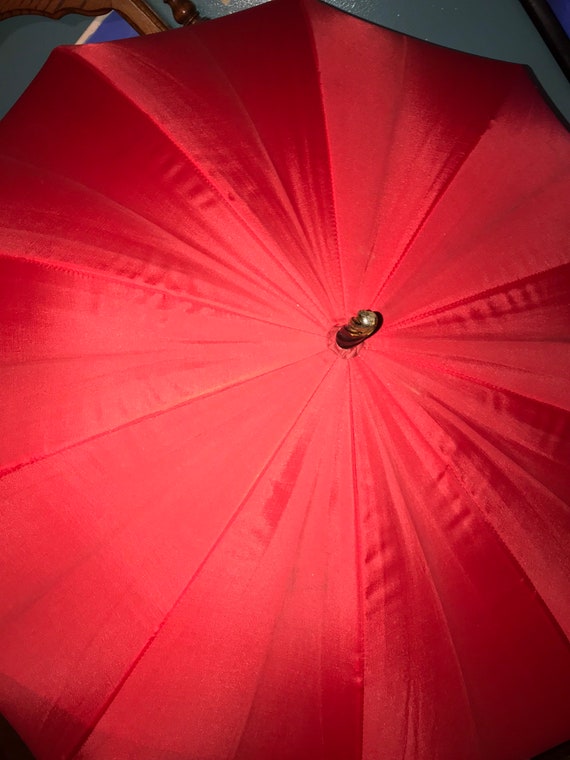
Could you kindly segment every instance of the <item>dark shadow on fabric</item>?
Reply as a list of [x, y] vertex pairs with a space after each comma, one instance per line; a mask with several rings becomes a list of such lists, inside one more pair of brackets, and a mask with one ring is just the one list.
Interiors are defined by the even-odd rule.
[[0, 760], [34, 760], [34, 756], [7, 720], [0, 714]]
[[530, 759], [532, 760], [570, 760], [570, 741], [568, 741]]

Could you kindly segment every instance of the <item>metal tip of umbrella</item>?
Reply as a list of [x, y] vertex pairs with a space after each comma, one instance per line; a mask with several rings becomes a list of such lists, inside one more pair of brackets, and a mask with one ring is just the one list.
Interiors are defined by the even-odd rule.
[[381, 313], [369, 310], [360, 310], [348, 323], [340, 328], [336, 334], [336, 344], [342, 349], [348, 350], [362, 343], [369, 338], [379, 330], [383, 322], [383, 318]]

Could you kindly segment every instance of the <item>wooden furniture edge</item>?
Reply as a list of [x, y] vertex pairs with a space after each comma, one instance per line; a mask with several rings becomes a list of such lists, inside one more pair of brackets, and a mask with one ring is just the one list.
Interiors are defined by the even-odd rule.
[[[68, 14], [73, 13], [89, 16], [96, 16], [105, 14], [113, 10], [123, 17], [139, 34], [144, 35], [165, 31], [169, 28], [152, 8], [143, 0], [0, 0], [0, 21], [14, 16], [34, 14], [54, 19], [59, 19]], [[195, 23], [201, 19], [194, 3], [189, 0], [164, 0], [170, 7], [175, 21], [182, 26]]]

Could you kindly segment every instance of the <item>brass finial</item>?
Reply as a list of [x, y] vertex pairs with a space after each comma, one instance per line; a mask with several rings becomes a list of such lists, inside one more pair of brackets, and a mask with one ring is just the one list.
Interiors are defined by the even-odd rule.
[[371, 336], [381, 327], [383, 319], [381, 313], [368, 310], [360, 310], [356, 316], [352, 317], [348, 323], [339, 329], [336, 335], [336, 342], [339, 347], [345, 349], [352, 348], [361, 343]]

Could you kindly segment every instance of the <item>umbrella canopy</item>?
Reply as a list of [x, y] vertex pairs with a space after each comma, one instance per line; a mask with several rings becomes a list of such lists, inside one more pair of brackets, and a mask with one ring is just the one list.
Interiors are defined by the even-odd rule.
[[[521, 67], [469, 57], [374, 27], [312, 0], [280, 0], [197, 28], [129, 41], [58, 50], [0, 128], [1, 448], [0, 709], [39, 758], [358, 760], [526, 758], [570, 737], [568, 431], [569, 139]], [[373, 312], [372, 336], [354, 346], [339, 346], [362, 325], [349, 321], [360, 309]]]

